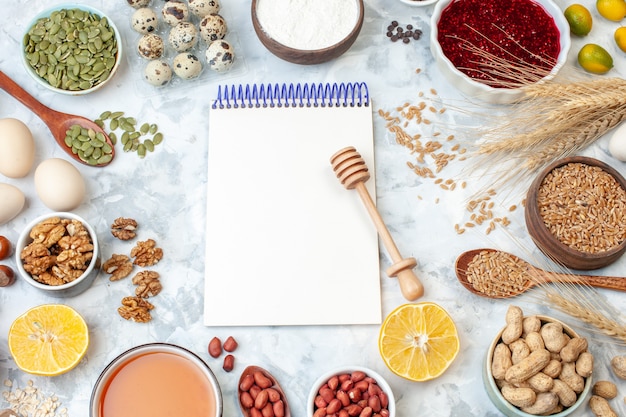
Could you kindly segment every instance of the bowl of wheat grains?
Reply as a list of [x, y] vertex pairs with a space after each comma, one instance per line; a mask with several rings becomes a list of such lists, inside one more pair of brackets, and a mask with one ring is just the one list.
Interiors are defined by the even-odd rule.
[[623, 220], [626, 216], [626, 181], [619, 172], [609, 165], [597, 159], [581, 156], [574, 156], [557, 160], [545, 168], [536, 178], [530, 186], [526, 199], [525, 216], [526, 226], [531, 237], [541, 251], [556, 262], [566, 267], [581, 270], [591, 270], [607, 266], [620, 258], [626, 249], [626, 224]]

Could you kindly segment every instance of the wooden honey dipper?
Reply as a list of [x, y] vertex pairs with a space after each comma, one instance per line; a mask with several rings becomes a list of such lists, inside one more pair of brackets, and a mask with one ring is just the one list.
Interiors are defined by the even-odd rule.
[[354, 147], [346, 147], [335, 153], [330, 159], [332, 167], [338, 179], [348, 190], [356, 188], [386, 248], [394, 263], [386, 271], [388, 276], [398, 278], [401, 291], [404, 297], [409, 301], [413, 301], [422, 296], [424, 291], [423, 285], [413, 271], [417, 264], [416, 258], [403, 258], [394, 242], [392, 237], [384, 223], [366, 187], [365, 183], [370, 177], [365, 161]]

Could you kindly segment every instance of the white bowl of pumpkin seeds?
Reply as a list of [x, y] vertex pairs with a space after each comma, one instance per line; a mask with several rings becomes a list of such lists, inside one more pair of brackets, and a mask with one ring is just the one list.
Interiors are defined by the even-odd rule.
[[22, 52], [23, 62], [27, 71], [37, 83], [46, 88], [59, 93], [69, 95], [81, 95], [95, 91], [103, 87], [114, 75], [120, 65], [122, 54], [122, 42], [120, 33], [112, 20], [99, 10], [83, 4], [61, 4], [40, 12], [30, 22], [23, 37]]

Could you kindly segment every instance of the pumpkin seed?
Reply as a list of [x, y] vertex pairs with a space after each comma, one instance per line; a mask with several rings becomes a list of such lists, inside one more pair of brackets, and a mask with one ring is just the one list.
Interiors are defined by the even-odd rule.
[[144, 141], [145, 148], [150, 152], [153, 152], [155, 148], [153, 143], [152, 140], [148, 139]]
[[155, 146], [161, 143], [163, 139], [163, 134], [159, 132], [160, 133], [155, 134], [152, 140]]

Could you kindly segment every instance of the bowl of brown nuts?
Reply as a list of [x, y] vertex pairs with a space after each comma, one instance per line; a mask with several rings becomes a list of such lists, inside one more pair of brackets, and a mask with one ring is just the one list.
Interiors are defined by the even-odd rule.
[[395, 398], [390, 386], [382, 376], [374, 370], [360, 366], [347, 366], [329, 371], [324, 373], [314, 382], [308, 397], [306, 415], [312, 417], [331, 415], [376, 415], [388, 417], [396, 417]]
[[121, 61], [123, 47], [120, 33], [112, 20], [102, 12], [88, 5], [73, 3], [57, 5], [38, 13], [26, 26], [22, 46], [22, 60], [27, 71], [38, 84], [50, 90], [67, 95], [81, 95], [95, 91], [103, 87], [116, 73]]
[[531, 237], [537, 246], [544, 254], [563, 266], [580, 270], [590, 270], [603, 267], [617, 260], [626, 250], [626, 224], [622, 221], [626, 214], [626, 181], [619, 172], [607, 164], [597, 159], [581, 156], [574, 156], [561, 159], [552, 163], [543, 170], [532, 183], [527, 194], [525, 212], [526, 226]]
[[32, 286], [54, 297], [66, 297], [78, 295], [88, 289], [93, 283], [100, 271], [100, 255], [97, 235], [93, 228], [80, 216], [67, 212], [55, 212], [38, 217], [30, 222], [19, 235], [15, 249], [16, 264], [20, 277]]
[[488, 349], [483, 368], [483, 381], [489, 398], [499, 411], [508, 417], [529, 417], [537, 415], [548, 415], [562, 417], [570, 415], [585, 403], [592, 386], [593, 355], [588, 351], [587, 339], [579, 335], [570, 327], [557, 319], [541, 315], [525, 316], [518, 306], [510, 306], [506, 314], [506, 325], [496, 336]]

